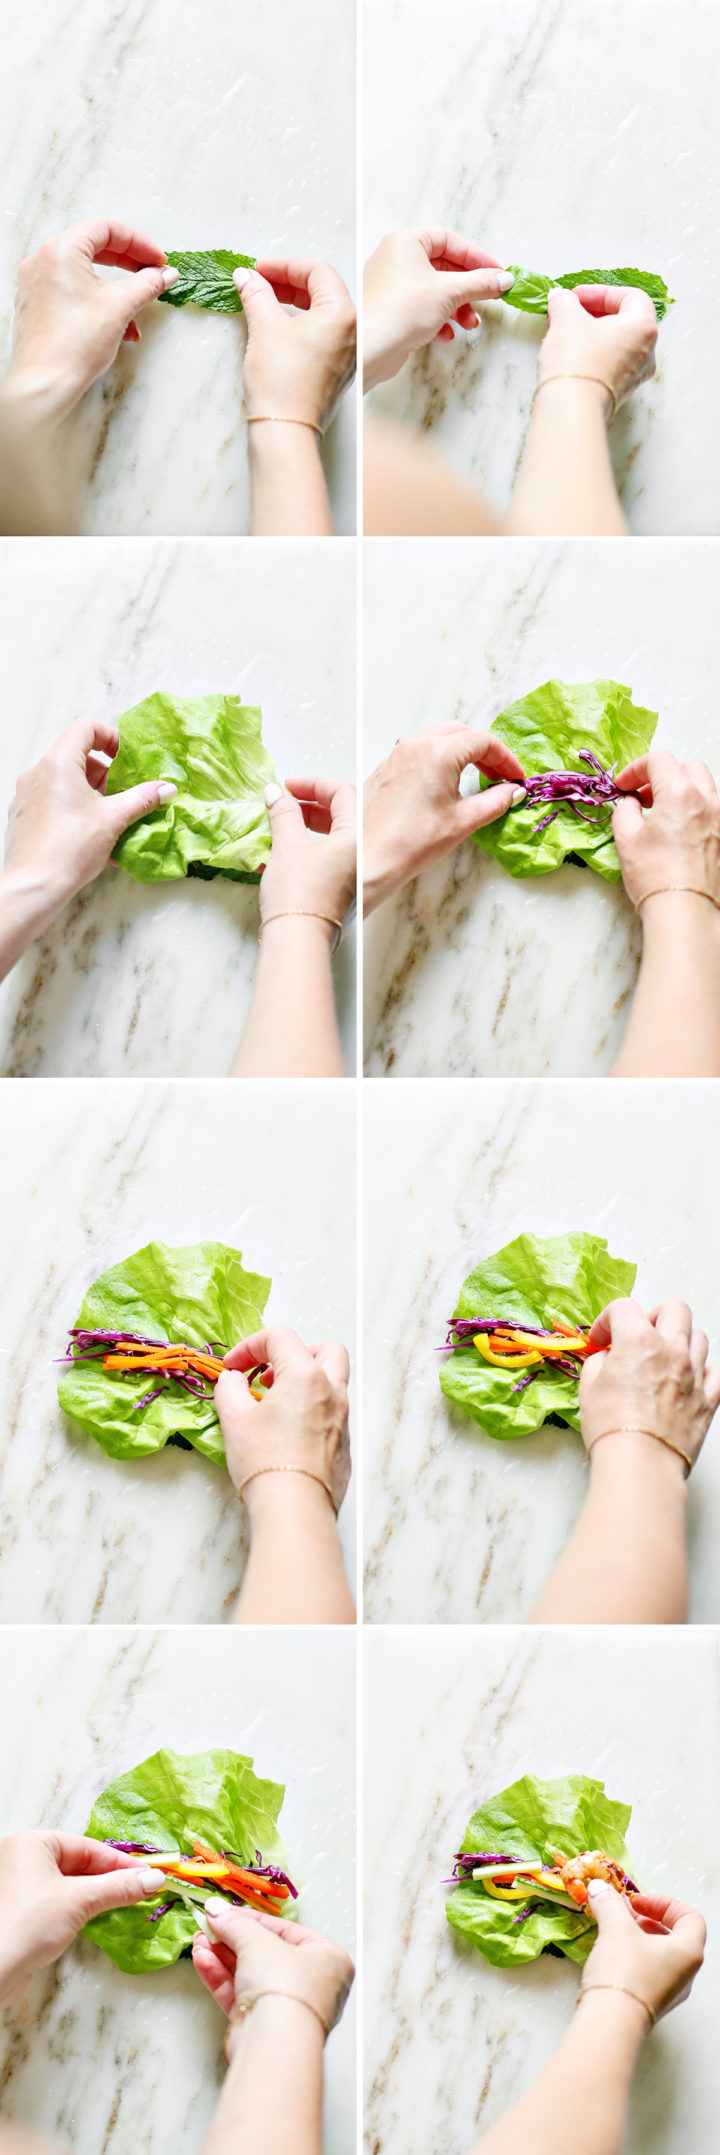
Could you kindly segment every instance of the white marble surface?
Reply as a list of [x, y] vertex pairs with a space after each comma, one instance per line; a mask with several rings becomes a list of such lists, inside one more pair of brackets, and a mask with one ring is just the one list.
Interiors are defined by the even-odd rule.
[[[686, 1298], [711, 1340], [711, 1357], [720, 1358], [716, 1284], [717, 1217], [720, 1200], [716, 1086], [489, 1085], [366, 1086], [364, 1151], [365, 1297], [366, 1615], [371, 1622], [514, 1623], [525, 1621], [579, 1513], [588, 1479], [584, 1451], [577, 1434], [551, 1426], [524, 1440], [491, 1440], [441, 1393], [438, 1377], [442, 1346], [461, 1284], [476, 1264], [525, 1230], [546, 1237], [574, 1227], [605, 1236], [611, 1252], [638, 1265], [635, 1295], [645, 1309], [670, 1296]], [[692, 1620], [714, 1623], [720, 1615], [717, 1556], [720, 1527], [720, 1419], [689, 1485], [688, 1510]]]
[[[682, 757], [702, 756], [720, 778], [716, 636], [718, 547], [706, 542], [627, 548], [626, 542], [443, 542], [401, 546], [376, 541], [365, 547], [365, 771], [388, 754], [395, 740], [452, 717], [474, 726], [490, 724], [508, 704], [553, 676], [572, 682], [607, 676], [631, 686], [636, 702], [659, 713], [655, 742]], [[621, 886], [610, 886], [594, 873], [569, 865], [541, 878], [518, 881], [469, 840], [440, 866], [428, 871], [370, 918], [365, 939], [366, 1066], [369, 1074], [400, 1076], [600, 1076], [609, 1072], [624, 1030], [639, 963], [640, 927]]]
[[[247, 1267], [273, 1279], [266, 1320], [291, 1325], [307, 1340], [338, 1337], [354, 1356], [355, 1280], [355, 1112], [351, 1089], [328, 1085], [244, 1084], [209, 1087], [113, 1084], [4, 1086], [0, 1089], [0, 1136], [4, 1205], [0, 1349], [3, 1401], [0, 1465], [0, 1623], [218, 1623], [230, 1616], [242, 1575], [246, 1542], [245, 1514], [224, 1471], [176, 1448], [135, 1462], [114, 1460], [62, 1414], [57, 1402], [58, 1365], [86, 1289], [105, 1268], [153, 1239], [180, 1244], [215, 1238], [241, 1250]], [[354, 1480], [341, 1514], [340, 1529], [350, 1574], [354, 1567]]]
[[[95, 0], [73, 0], [72, 6], [30, 8], [15, 17], [0, 88], [2, 356], [9, 350], [15, 275], [21, 259], [48, 238], [87, 216], [115, 214], [168, 250], [222, 247], [256, 256], [314, 256], [330, 260], [355, 292], [355, 0], [313, 0], [312, 25], [291, 0], [266, 0], [255, 10], [216, 0], [211, 10], [199, 0], [124, 0], [108, 11]], [[79, 528], [103, 534], [234, 533], [247, 528], [246, 442], [241, 381], [244, 325], [200, 311], [153, 305], [143, 316], [141, 345], [124, 347], [101, 384], [91, 390], [73, 427], [73, 464], [91, 474]], [[322, 451], [338, 530], [353, 531], [355, 489], [353, 399], [351, 394]]]
[[[403, 225], [446, 224], [499, 258], [555, 275], [582, 268], [632, 265], [662, 274], [677, 303], [660, 327], [658, 373], [619, 416], [611, 430], [613, 460], [631, 530], [645, 534], [715, 534], [720, 526], [720, 422], [714, 388], [720, 351], [714, 267], [720, 200], [720, 153], [716, 122], [720, 67], [715, 0], [617, 0], [516, 0], [500, 11], [488, 0], [449, 0], [440, 14], [433, 0], [366, 0], [366, 247]], [[432, 346], [376, 397], [377, 407], [426, 431], [464, 477], [502, 510], [509, 498], [527, 425], [543, 323], [493, 302], [480, 333], [459, 333], [455, 346]]]
[[[0, 543], [0, 624], [7, 722], [0, 743], [0, 826], [4, 821], [20, 769], [36, 761], [79, 714], [113, 719], [160, 686], [188, 696], [226, 689], [263, 708], [263, 734], [281, 776], [316, 772], [355, 779], [355, 605], [353, 545], [216, 543], [110, 541], [92, 546], [78, 539]], [[224, 1076], [229, 1068], [247, 1015], [257, 960], [258, 890], [219, 878], [142, 886], [111, 864], [28, 952], [0, 992], [0, 1074], [7, 1076]], [[348, 1070], [355, 1069], [354, 935], [351, 930], [333, 964], [341, 1035]]]
[[[99, 1633], [45, 1630], [0, 1640], [0, 1698], [5, 1739], [0, 1770], [0, 1830], [51, 1826], [82, 1832], [94, 1798], [110, 1779], [163, 1745], [185, 1752], [225, 1745], [254, 1757], [256, 1771], [286, 1785], [280, 1828], [303, 1886], [299, 1919], [329, 1933], [353, 1951], [355, 1830], [355, 1640], [336, 1634], [230, 1636], [119, 1631]], [[59, 2146], [129, 2155], [171, 2146], [184, 2155], [197, 2155], [225, 2073], [221, 2053], [225, 2022], [186, 1962], [147, 1977], [126, 1977], [90, 1942], [79, 1942], [54, 1969], [34, 1978], [22, 2002], [4, 2016], [0, 2037], [4, 2115], [57, 2136]], [[326, 2155], [353, 2155], [354, 2005], [352, 1999], [326, 2056]]]
[[660, 2024], [643, 2050], [633, 2090], [625, 2155], [678, 2155], [715, 2146], [720, 1910], [717, 1851], [720, 1757], [717, 1634], [626, 1634], [445, 1634], [386, 1634], [366, 1637], [365, 1870], [367, 2145], [374, 2155], [402, 2155], [409, 2146], [462, 2155], [539, 2073], [569, 2023], [577, 1989], [578, 1969], [550, 1957], [513, 1972], [493, 1967], [448, 1929], [442, 1884], [476, 1804], [527, 1771], [549, 1778], [577, 1770], [604, 1780], [609, 1793], [634, 1807], [627, 1842], [642, 1884], [701, 1906], [710, 1930], [706, 1960], [689, 2001]]

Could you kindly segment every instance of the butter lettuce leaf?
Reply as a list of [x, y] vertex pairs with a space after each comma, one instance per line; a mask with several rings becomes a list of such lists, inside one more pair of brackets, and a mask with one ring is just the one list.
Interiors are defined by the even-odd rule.
[[237, 881], [255, 881], [271, 852], [271, 830], [263, 790], [276, 776], [272, 758], [262, 742], [261, 708], [242, 704], [236, 695], [214, 694], [188, 699], [157, 691], [122, 715], [118, 721], [119, 749], [109, 769], [106, 790], [111, 795], [153, 778], [169, 779], [179, 788], [175, 798], [133, 824], [116, 843], [113, 860], [137, 881], [144, 883], [193, 876], [212, 877], [219, 874]]
[[[90, 1838], [148, 1842], [164, 1850], [191, 1854], [194, 1836], [214, 1849], [230, 1851], [246, 1862], [254, 1862], [259, 1849], [263, 1859], [287, 1870], [288, 1861], [276, 1827], [285, 1791], [282, 1785], [255, 1777], [252, 1758], [222, 1748], [185, 1756], [163, 1748], [111, 1783], [96, 1800], [85, 1831]], [[191, 1943], [199, 1924], [192, 1908], [176, 1905], [156, 1922], [147, 1922], [148, 1914], [162, 1904], [162, 1894], [157, 1899], [95, 1917], [84, 1931], [125, 1973], [144, 1973], [174, 1963]]]
[[[611, 1256], [605, 1238], [574, 1230], [565, 1235], [542, 1239], [524, 1233], [474, 1268], [462, 1286], [453, 1315], [463, 1319], [486, 1316], [516, 1318], [522, 1323], [547, 1327], [555, 1320], [588, 1328], [611, 1300], [632, 1295], [637, 1266]], [[560, 1372], [542, 1373], [520, 1392], [512, 1392], [523, 1371], [506, 1372], [485, 1362], [471, 1341], [452, 1350], [440, 1370], [439, 1381], [444, 1395], [473, 1418], [490, 1437], [502, 1440], [529, 1435], [551, 1417], [580, 1431], [579, 1381]]]
[[[606, 770], [614, 764], [620, 769], [649, 749], [657, 723], [657, 713], [633, 704], [631, 689], [607, 678], [575, 685], [552, 679], [501, 711], [490, 729], [515, 751], [528, 777], [551, 770], [581, 770], [580, 749], [592, 751]], [[621, 882], [620, 864], [612, 833], [611, 811], [597, 806], [590, 811], [597, 819], [597, 825], [584, 821], [565, 804], [547, 828], [533, 836], [534, 828], [553, 804], [520, 803], [491, 825], [473, 834], [474, 841], [517, 878], [550, 873], [568, 857], [597, 871], [606, 881]], [[480, 789], [485, 790], [490, 782], [480, 773]]]
[[544, 275], [518, 265], [508, 265], [515, 280], [513, 286], [501, 295], [506, 304], [526, 312], [545, 315], [547, 311], [547, 301], [550, 290], [559, 287], [571, 290], [580, 285], [592, 284], [638, 288], [646, 292], [653, 301], [658, 322], [662, 321], [669, 306], [675, 305], [662, 278], [656, 274], [632, 268], [608, 270], [590, 269], [555, 277]]
[[[241, 1253], [216, 1241], [176, 1247], [153, 1241], [99, 1276], [84, 1298], [74, 1326], [128, 1331], [155, 1339], [186, 1342], [199, 1348], [214, 1340], [226, 1347], [262, 1328], [271, 1280], [243, 1270]], [[58, 1383], [59, 1406], [113, 1458], [136, 1458], [159, 1452], [170, 1440], [191, 1447], [217, 1465], [225, 1465], [224, 1443], [212, 1396], [200, 1401], [172, 1382], [149, 1406], [138, 1409], [138, 1402], [153, 1385], [146, 1372], [122, 1374], [104, 1371], [100, 1361], [68, 1363]]]
[[[479, 1807], [471, 1818], [461, 1846], [463, 1851], [497, 1853], [530, 1861], [551, 1860], [555, 1847], [569, 1857], [597, 1847], [630, 1874], [633, 1868], [623, 1839], [631, 1818], [631, 1807], [608, 1798], [603, 1782], [579, 1774], [542, 1782], [529, 1773]], [[519, 1904], [503, 1903], [489, 1896], [480, 1883], [464, 1881], [453, 1890], [446, 1904], [447, 1920], [454, 1929], [477, 1946], [487, 1960], [500, 1967], [534, 1961], [550, 1945], [580, 1965], [586, 1961], [597, 1936], [597, 1928], [586, 1910], [569, 1912], [548, 1902], [520, 1923], [512, 1921], [520, 1912]]]
[[238, 267], [254, 268], [257, 259], [223, 249], [201, 251], [171, 251], [167, 253], [167, 263], [179, 270], [178, 281], [160, 296], [161, 302], [177, 308], [191, 303], [206, 310], [225, 315], [238, 314], [243, 311], [241, 299], [234, 283], [232, 273]]

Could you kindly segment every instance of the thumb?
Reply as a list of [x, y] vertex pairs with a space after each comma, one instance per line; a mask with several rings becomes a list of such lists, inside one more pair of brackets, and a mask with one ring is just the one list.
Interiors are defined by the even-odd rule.
[[456, 824], [459, 838], [466, 837], [504, 815], [513, 804], [526, 798], [525, 789], [510, 782], [505, 782], [491, 786], [482, 792], [458, 799], [456, 813]]
[[113, 836], [118, 837], [134, 822], [172, 801], [177, 796], [178, 787], [170, 781], [160, 780], [141, 784], [114, 795], [105, 796], [105, 808]]
[[233, 273], [233, 280], [242, 302], [250, 331], [255, 320], [260, 324], [281, 310], [272, 285], [256, 271], [240, 266]]
[[588, 1902], [592, 1916], [597, 1924], [599, 1936], [605, 1936], [612, 1940], [613, 1936], [620, 1940], [629, 1925], [634, 1929], [635, 1919], [624, 1896], [603, 1880], [594, 1879], [588, 1882]]
[[68, 1895], [74, 1902], [78, 1922], [83, 1924], [98, 1915], [111, 1910], [132, 1906], [158, 1895], [167, 1882], [163, 1873], [146, 1865], [138, 1865], [67, 1881]]
[[501, 268], [484, 267], [453, 273], [445, 273], [443, 277], [444, 286], [454, 306], [499, 298], [512, 287], [514, 280], [512, 273]]
[[125, 329], [150, 302], [158, 298], [178, 280], [178, 270], [169, 265], [138, 270], [111, 287], [121, 325]]
[[617, 845], [620, 849], [624, 841], [630, 842], [643, 827], [643, 812], [639, 799], [628, 796], [616, 804], [612, 816], [612, 830]]
[[264, 788], [264, 798], [268, 813], [272, 832], [273, 848], [283, 849], [298, 831], [304, 832], [305, 826], [301, 807], [292, 794], [273, 782]]

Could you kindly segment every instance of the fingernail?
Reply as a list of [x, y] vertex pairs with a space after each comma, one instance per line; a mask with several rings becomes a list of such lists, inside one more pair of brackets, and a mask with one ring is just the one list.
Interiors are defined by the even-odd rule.
[[168, 288], [178, 280], [179, 272], [177, 268], [168, 264], [163, 270], [162, 278], [164, 290]]
[[590, 1880], [588, 1884], [588, 1899], [594, 1899], [609, 1894], [614, 1890], [607, 1882], [600, 1880]]
[[218, 1897], [211, 1897], [206, 1900], [205, 1905], [205, 1912], [210, 1917], [217, 1916], [221, 1916], [227, 1911], [227, 1903]]
[[264, 788], [264, 798], [266, 806], [270, 807], [282, 798], [282, 788], [275, 783], [271, 783]]
[[512, 799], [513, 803], [519, 803], [527, 798], [526, 789], [520, 786], [515, 786], [512, 792]]
[[141, 1870], [139, 1875], [143, 1890], [146, 1894], [157, 1894], [167, 1883], [164, 1873], [156, 1869], [147, 1868]]
[[497, 287], [499, 291], [503, 292], [511, 288], [515, 280], [513, 275], [508, 271], [501, 271], [497, 277]]
[[162, 781], [159, 785], [157, 791], [158, 801], [164, 803], [169, 801], [177, 795], [178, 787], [171, 782]]
[[240, 266], [233, 271], [233, 280], [239, 292], [241, 293], [253, 273], [245, 266]]

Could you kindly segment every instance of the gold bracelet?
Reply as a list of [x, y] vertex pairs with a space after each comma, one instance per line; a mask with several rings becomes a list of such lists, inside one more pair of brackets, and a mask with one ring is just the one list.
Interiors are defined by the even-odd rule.
[[295, 1464], [264, 1465], [246, 1476], [237, 1489], [238, 1497], [242, 1497], [245, 1488], [255, 1479], [262, 1475], [283, 1472], [301, 1474], [313, 1480], [325, 1490], [330, 1500], [336, 1519], [339, 1515], [339, 1510], [329, 1483], [318, 1473]]
[[651, 2026], [656, 2026], [656, 2015], [653, 2009], [644, 1999], [624, 1985], [613, 1983], [592, 1983], [588, 1984], [581, 1984], [576, 2001], [576, 2009], [586, 1994], [593, 1990], [608, 1990], [618, 1992], [629, 1997], [643, 2008], [648, 2015]]
[[307, 917], [319, 919], [334, 927], [337, 932], [330, 954], [334, 955], [338, 948], [342, 937], [343, 923], [335, 918], [315, 909], [295, 908], [297, 909], [285, 909], [269, 916], [261, 922], [259, 930], [259, 940], [261, 939], [265, 927], [275, 920], [288, 918]]
[[612, 386], [605, 378], [568, 371], [564, 371], [545, 377], [537, 384], [531, 403], [531, 411], [541, 389], [548, 382], [572, 379], [593, 382], [603, 387], [612, 398], [612, 410], [609, 416], [609, 423], [614, 419], [618, 406], [617, 396]]
[[306, 419], [293, 415], [267, 414], [263, 415], [247, 415], [247, 425], [262, 423], [277, 423], [298, 424], [310, 429], [323, 439], [323, 429], [317, 424]]
[[674, 885], [656, 887], [645, 893], [635, 901], [636, 909], [653, 896], [673, 892], [689, 893], [703, 896], [716, 907], [720, 906], [720, 900], [716, 899], [712, 893], [698, 886]]
[[310, 2001], [298, 1994], [272, 1988], [268, 1988], [239, 2004], [230, 2017], [231, 2026], [246, 2016], [261, 1998], [269, 1995], [288, 1998], [293, 2002], [298, 2002], [304, 2005], [314, 2016], [320, 2024], [326, 2040], [330, 2031], [329, 2025], [319, 2011]]
[[589, 1456], [592, 1450], [602, 1438], [613, 1434], [628, 1433], [635, 1433], [647, 1436], [659, 1442], [678, 1456], [685, 1462], [689, 1475], [694, 1463], [691, 1457], [680, 1447], [664, 1436], [657, 1432], [648, 1430], [635, 1425], [620, 1425], [615, 1429], [601, 1432], [593, 1439], [591, 1444], [586, 1444], [586, 1452]]

